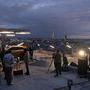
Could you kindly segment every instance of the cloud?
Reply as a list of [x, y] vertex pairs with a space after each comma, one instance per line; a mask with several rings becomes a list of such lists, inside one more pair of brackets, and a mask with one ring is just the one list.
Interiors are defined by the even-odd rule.
[[21, 27], [26, 29], [32, 31], [33, 36], [37, 36], [48, 37], [50, 36], [48, 35], [54, 31], [55, 32], [57, 37], [60, 37], [64, 35], [65, 34], [71, 35], [79, 33], [79, 34], [83, 32], [84, 33], [89, 30], [90, 26], [90, 1], [88, 0], [13, 0], [0, 0], [0, 27], [14, 27], [21, 28]]
[[57, 5], [54, 3], [40, 3], [35, 5], [31, 8], [34, 10], [40, 9], [40, 8], [52, 6]]

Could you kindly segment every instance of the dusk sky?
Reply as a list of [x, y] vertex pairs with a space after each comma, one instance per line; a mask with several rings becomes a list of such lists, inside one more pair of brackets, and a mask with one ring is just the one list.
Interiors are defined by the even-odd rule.
[[55, 32], [55, 36], [59, 38], [64, 36], [65, 34], [69, 36], [70, 37], [77, 37], [90, 38], [90, 0], [0, 0], [0, 28], [23, 28], [31, 32], [32, 33], [31, 36], [34, 37], [51, 37], [52, 32]]

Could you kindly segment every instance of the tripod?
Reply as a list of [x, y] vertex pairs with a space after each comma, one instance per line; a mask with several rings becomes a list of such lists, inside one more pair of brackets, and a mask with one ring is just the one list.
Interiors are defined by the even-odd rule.
[[53, 61], [52, 59], [51, 62], [48, 68], [47, 73], [48, 73], [52, 65]]

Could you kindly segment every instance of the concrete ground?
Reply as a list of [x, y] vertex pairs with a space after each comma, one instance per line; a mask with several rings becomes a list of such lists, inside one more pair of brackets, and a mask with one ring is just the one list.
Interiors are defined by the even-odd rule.
[[[56, 78], [54, 77], [54, 73], [51, 73], [52, 69], [53, 70], [52, 66], [49, 73], [48, 71], [47, 73], [48, 66], [47, 62], [43, 60], [44, 61], [38, 61], [29, 65], [30, 71], [30, 76], [23, 75], [19, 76], [14, 76], [13, 84], [14, 83], [12, 86], [7, 86], [5, 80], [3, 79], [3, 75], [2, 73], [2, 78], [0, 86], [0, 90], [68, 90], [67, 87], [67, 80], [69, 79], [73, 80], [73, 82], [74, 86], [72, 86], [72, 90], [90, 90], [90, 81], [89, 83], [88, 79], [83, 78], [79, 78], [76, 72], [69, 71], [67, 72], [62, 72], [62, 76], [61, 74], [60, 76]], [[22, 67], [25, 73], [25, 69], [23, 64]]]

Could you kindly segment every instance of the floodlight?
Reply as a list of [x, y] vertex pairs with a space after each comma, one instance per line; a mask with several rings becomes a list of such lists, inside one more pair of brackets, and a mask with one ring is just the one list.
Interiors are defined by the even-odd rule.
[[78, 53], [80, 57], [85, 57], [86, 56], [86, 52], [84, 50], [80, 50]]

